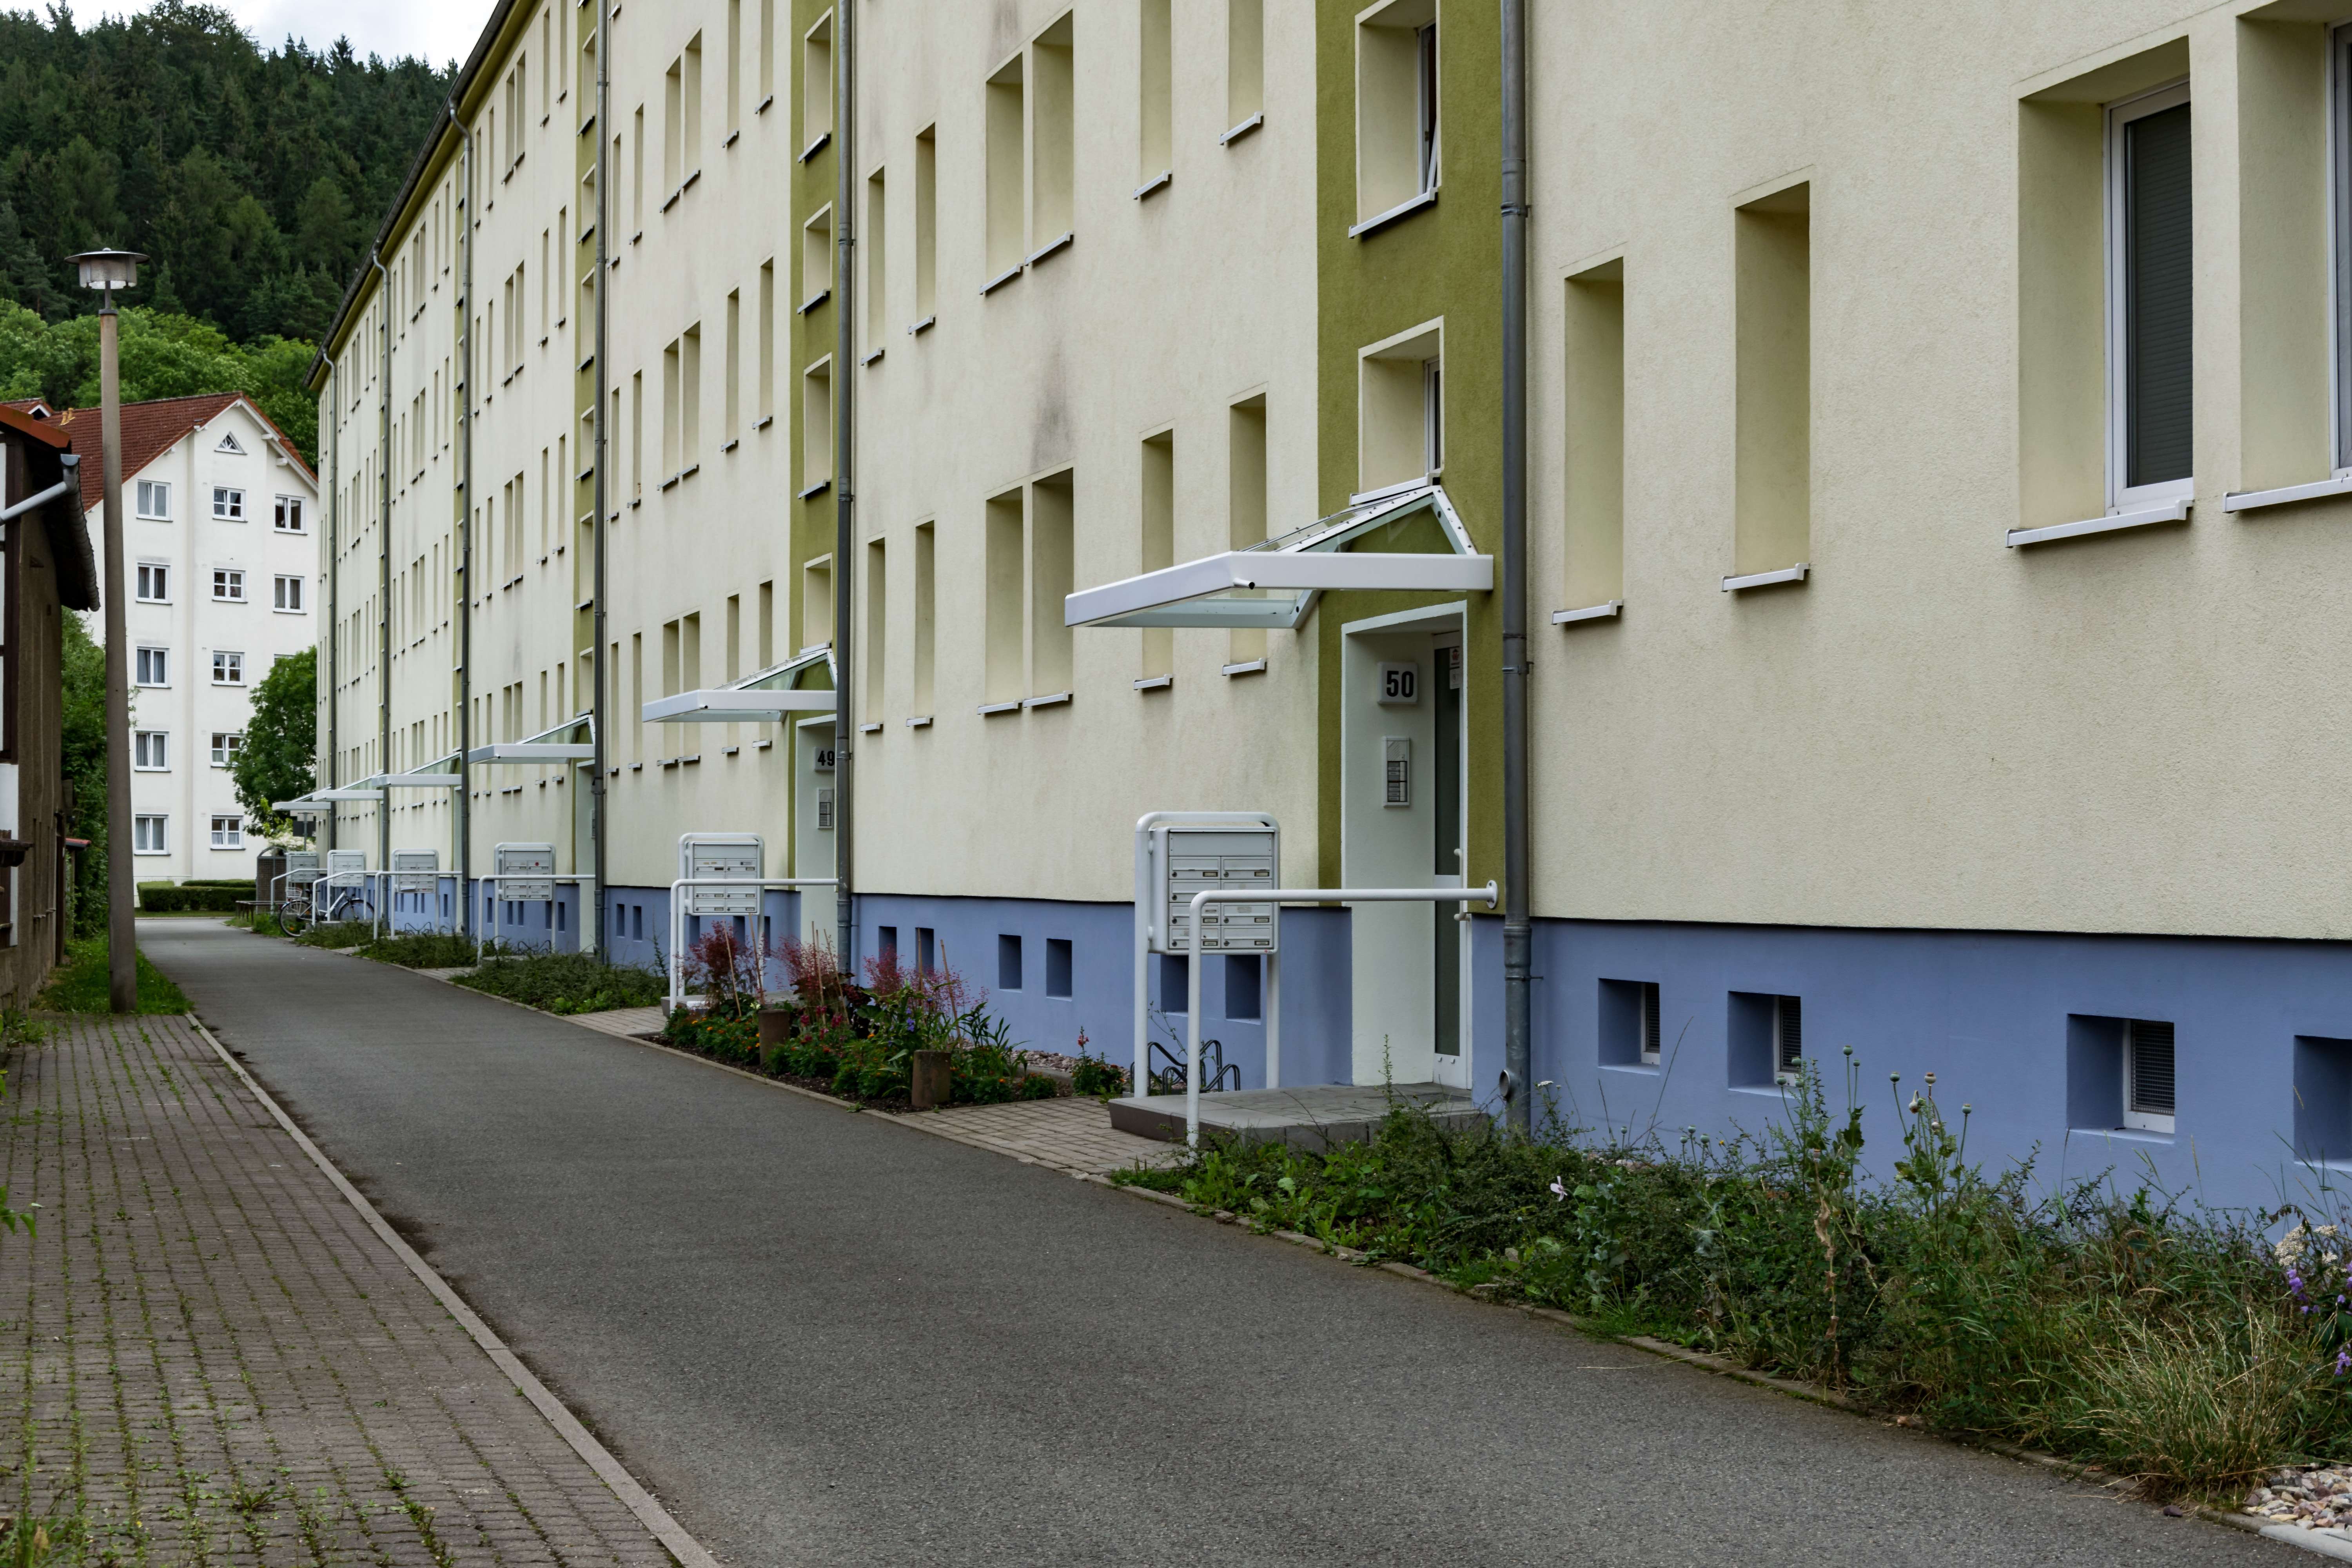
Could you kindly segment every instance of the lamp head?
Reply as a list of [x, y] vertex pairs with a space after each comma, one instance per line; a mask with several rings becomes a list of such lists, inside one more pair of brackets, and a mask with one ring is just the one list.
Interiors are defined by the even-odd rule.
[[140, 253], [104, 248], [78, 254], [71, 258], [78, 264], [80, 283], [86, 288], [109, 293], [136, 285], [138, 264], [148, 258]]

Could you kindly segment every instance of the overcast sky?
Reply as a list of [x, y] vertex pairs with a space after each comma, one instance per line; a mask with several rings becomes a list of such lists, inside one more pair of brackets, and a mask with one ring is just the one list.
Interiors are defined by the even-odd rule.
[[[214, 0], [232, 13], [264, 48], [275, 49], [290, 35], [320, 49], [331, 46], [338, 36], [348, 36], [359, 55], [423, 55], [438, 67], [468, 55], [491, 9], [492, 0]], [[147, 9], [144, 0], [100, 0], [75, 9], [81, 17]]]

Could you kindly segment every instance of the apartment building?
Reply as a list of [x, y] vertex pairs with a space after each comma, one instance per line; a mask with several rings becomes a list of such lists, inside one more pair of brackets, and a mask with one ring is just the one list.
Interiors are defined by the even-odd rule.
[[[478, 878], [498, 842], [552, 844], [570, 883], [509, 917], [569, 944], [596, 878], [584, 758], [603, 618], [606, 940], [618, 958], [665, 954], [681, 833], [758, 833], [769, 877], [828, 877], [842, 753], [855, 760], [856, 944], [964, 971], [1034, 1044], [1126, 1048], [1133, 995], [1132, 826], [1151, 810], [1261, 811], [1278, 818], [1293, 885], [1477, 887], [1502, 876], [1503, 300], [1497, 18], [1490, 6], [1067, 0], [859, 17], [853, 139], [835, 100], [835, 14], [810, 0], [709, 0], [614, 17], [610, 111], [597, 122], [591, 19], [566, 8], [501, 7], [323, 358], [338, 618], [331, 751], [342, 841], [457, 853], [463, 815]], [[2352, 931], [2331, 871], [2332, 563], [2352, 489], [2346, 340], [2347, 60], [2336, 14], [2295, 1], [2174, 12], [2115, 5], [1872, 18], [1533, 3], [1528, 515], [1535, 1078], [1570, 1121], [1627, 1132], [1769, 1122], [1810, 1060], [1841, 1096], [1853, 1052], [1874, 1141], [1893, 1135], [1882, 1072], [1971, 1104], [1971, 1153], [2261, 1201], [2352, 1160]], [[1482, 908], [1356, 905], [1284, 915], [1283, 1081], [1436, 1080], [1486, 1090], [1502, 1065], [1500, 923]], [[1204, 960], [1202, 1020], [1246, 1085], [1265, 1081], [1263, 961]], [[854, 624], [835, 626], [836, 408], [855, 396]], [[776, 930], [830, 928], [828, 893], [769, 895]], [[855, 144], [853, 278], [837, 277], [843, 145]], [[1181, 1024], [1185, 959], [1147, 968], [1148, 1001]], [[606, 256], [604, 363], [593, 339], [598, 245]]]
[[[236, 394], [210, 394], [124, 405], [121, 414], [126, 580], [111, 589], [123, 595], [131, 641], [133, 851], [139, 881], [250, 876], [254, 850], [229, 771], [248, 727], [252, 690], [278, 658], [310, 647], [315, 640], [317, 481], [296, 448], [250, 399]], [[80, 469], [81, 499], [93, 552], [103, 560], [102, 476], [94, 461]], [[83, 446], [96, 449], [100, 410], [39, 411]]]

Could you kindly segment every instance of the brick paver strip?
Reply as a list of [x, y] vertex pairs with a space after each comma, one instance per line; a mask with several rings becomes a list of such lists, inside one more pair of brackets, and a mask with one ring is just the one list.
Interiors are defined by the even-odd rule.
[[[39, 1204], [37, 1234], [0, 1236], [0, 1383], [19, 1441], [0, 1446], [0, 1513], [82, 1519], [88, 1561], [167, 1564], [670, 1564], [673, 1556], [542, 1408], [552, 1401], [518, 1362], [509, 1371], [417, 1275], [393, 1237], [189, 1019], [152, 1016], [49, 1019], [49, 1037], [9, 1051], [4, 1166], [12, 1206]], [[679, 1532], [690, 1560], [710, 1560]]]

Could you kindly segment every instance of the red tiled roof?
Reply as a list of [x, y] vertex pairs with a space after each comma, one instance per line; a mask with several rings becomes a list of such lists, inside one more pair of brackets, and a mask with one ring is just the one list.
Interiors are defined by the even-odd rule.
[[[310, 471], [293, 445], [250, 399], [238, 393], [217, 393], [129, 404], [121, 406], [122, 476], [126, 483], [192, 431], [207, 425], [232, 405], [243, 401], [256, 418], [278, 435], [289, 458], [309, 477]], [[101, 412], [95, 408], [68, 410], [34, 426], [87, 438], [76, 444], [88, 447], [87, 460], [79, 467], [84, 510], [99, 506], [103, 490], [103, 473], [97, 435]], [[27, 404], [7, 405], [20, 410]]]

